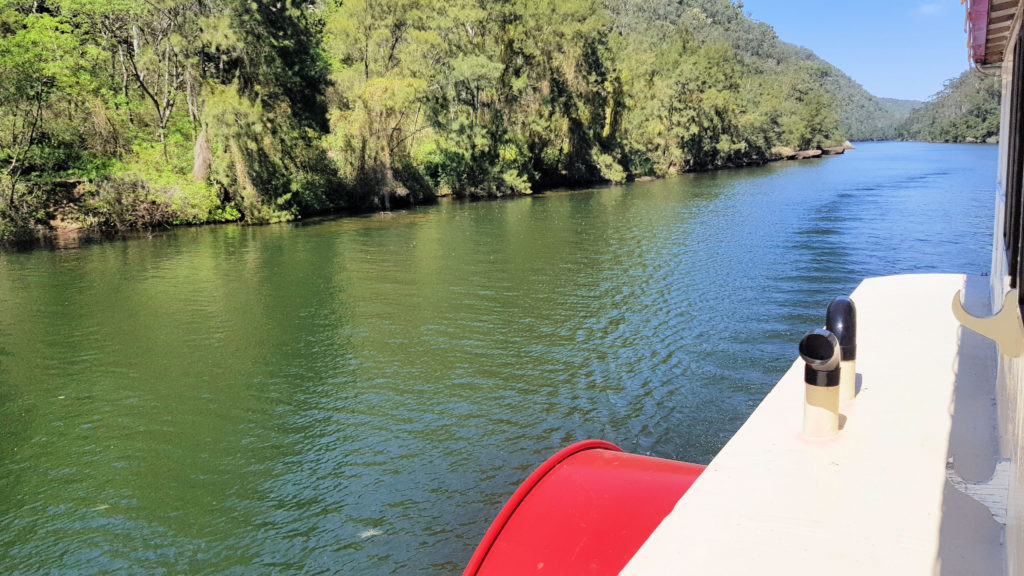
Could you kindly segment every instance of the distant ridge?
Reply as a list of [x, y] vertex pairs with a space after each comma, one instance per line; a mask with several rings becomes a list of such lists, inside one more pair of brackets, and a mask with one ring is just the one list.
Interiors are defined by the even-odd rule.
[[[690, 12], [689, 22], [700, 20], [700, 34], [706, 37], [716, 37], [728, 41], [736, 52], [744, 55], [747, 61], [759, 66], [785, 68], [798, 64], [811, 70], [811, 74], [819, 79], [821, 84], [832, 98], [835, 111], [839, 118], [839, 128], [844, 138], [851, 140], [887, 140], [899, 138], [899, 126], [907, 119], [911, 111], [923, 105], [921, 101], [883, 98], [873, 95], [837, 67], [819, 57], [812, 50], [781, 40], [771, 25], [754, 19], [747, 13], [742, 13], [742, 3], [733, 4], [727, 0], [682, 0], [681, 5]], [[699, 10], [703, 18], [694, 17]]]
[[898, 128], [898, 137], [902, 139], [947, 142], [997, 142], [999, 129], [999, 104], [1001, 95], [999, 78], [971, 69], [946, 82], [942, 90], [921, 106], [911, 111]]
[[862, 141], [897, 139], [899, 126], [910, 115], [912, 110], [921, 107], [924, 103], [920, 101], [877, 97], [871, 94], [858, 83], [840, 70], [829, 64], [833, 71], [827, 78], [826, 84], [838, 103], [838, 112], [840, 119], [840, 129], [849, 140]]

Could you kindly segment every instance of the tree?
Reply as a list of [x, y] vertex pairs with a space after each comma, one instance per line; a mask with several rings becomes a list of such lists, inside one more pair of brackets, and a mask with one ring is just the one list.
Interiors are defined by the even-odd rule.
[[73, 91], [77, 80], [73, 72], [80, 47], [69, 26], [60, 19], [49, 14], [32, 13], [23, 17], [14, 12], [7, 11], [0, 14], [0, 97], [0, 161], [4, 165], [3, 179], [8, 213], [15, 211], [24, 179], [33, 169], [41, 140], [47, 129], [47, 123], [51, 107]]
[[407, 197], [410, 191], [395, 176], [396, 163], [405, 166], [411, 164], [410, 151], [417, 135], [428, 129], [423, 112], [426, 100], [427, 78], [433, 64], [431, 54], [442, 49], [440, 39], [429, 27], [429, 4], [418, 0], [392, 2], [379, 0], [359, 0], [333, 4], [326, 14], [327, 49], [332, 62], [334, 87], [331, 93], [333, 135], [330, 146], [344, 172], [355, 181], [357, 189], [381, 193], [383, 209], [389, 210], [391, 195]]
[[328, 82], [328, 68], [316, 30], [320, 25], [318, 18], [306, 5], [286, 0], [274, 3], [256, 3], [243, 0], [222, 0], [202, 20], [204, 48], [203, 61], [212, 63], [212, 70], [205, 75], [199, 108], [203, 126], [199, 138], [208, 138], [213, 157], [212, 176], [225, 193], [237, 195], [247, 221], [291, 219], [301, 213], [323, 211], [337, 204], [337, 189], [326, 154], [319, 141], [327, 130], [325, 93]]
[[946, 82], [942, 90], [923, 106], [912, 111], [899, 128], [900, 137], [907, 139], [959, 142], [970, 140], [983, 141], [996, 138], [999, 131], [999, 103], [1002, 90], [997, 78], [986, 76], [976, 70], [969, 70]]

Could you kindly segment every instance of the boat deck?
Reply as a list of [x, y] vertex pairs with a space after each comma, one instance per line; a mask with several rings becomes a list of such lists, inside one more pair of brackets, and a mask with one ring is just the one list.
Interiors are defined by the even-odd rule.
[[989, 315], [987, 278], [952, 275], [905, 275], [866, 279], [852, 295], [858, 311], [857, 398], [840, 407], [842, 429], [836, 438], [810, 441], [802, 436], [803, 362], [795, 363], [623, 570], [622, 574], [902, 574], [1004, 574], [1005, 466], [999, 460], [995, 402], [996, 350], [991, 342], [959, 326], [949, 307], [954, 292], [967, 286], [965, 307], [974, 314]]

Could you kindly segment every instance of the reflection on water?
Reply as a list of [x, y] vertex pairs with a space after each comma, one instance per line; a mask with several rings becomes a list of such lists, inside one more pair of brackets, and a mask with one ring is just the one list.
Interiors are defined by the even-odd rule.
[[806, 329], [819, 325], [830, 297], [850, 291], [865, 276], [910, 272], [984, 272], [989, 261], [995, 147], [880, 142], [838, 157], [501, 202], [448, 204], [402, 213], [258, 228], [227, 226], [193, 229], [72, 250], [0, 254], [0, 573], [451, 573], [459, 570], [502, 503], [531, 469], [563, 445], [589, 436], [609, 440], [631, 451], [707, 463], [795, 358], [796, 341]]

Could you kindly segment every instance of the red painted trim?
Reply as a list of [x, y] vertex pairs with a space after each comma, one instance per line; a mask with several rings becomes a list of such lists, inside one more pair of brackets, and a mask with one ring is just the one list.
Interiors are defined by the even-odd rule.
[[990, 0], [969, 0], [968, 14], [969, 38], [969, 44], [970, 56], [976, 64], [985, 64], [988, 16]]
[[491, 548], [518, 507], [522, 503], [533, 488], [552, 470], [558, 465], [573, 455], [586, 450], [597, 449], [609, 450], [616, 452], [624, 452], [618, 446], [602, 440], [585, 440], [573, 444], [559, 451], [549, 458], [528, 476], [501, 510], [485, 534], [470, 560], [464, 572], [464, 576], [470, 576], [478, 574], [481, 566]]
[[589, 440], [565, 448], [547, 460], [524, 481], [495, 519], [467, 566], [464, 576], [524, 576], [541, 572], [563, 576], [614, 576], [622, 570], [706, 468], [701, 465], [626, 453], [608, 442]]

